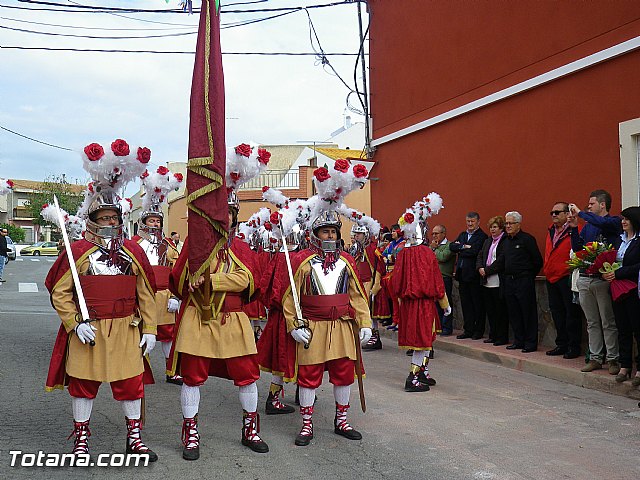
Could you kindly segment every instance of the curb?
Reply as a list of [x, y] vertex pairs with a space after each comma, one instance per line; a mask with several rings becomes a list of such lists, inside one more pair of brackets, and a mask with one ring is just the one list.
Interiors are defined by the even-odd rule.
[[[640, 400], [640, 389], [631, 385], [629, 380], [622, 383], [617, 383], [614, 376], [608, 374], [606, 368], [585, 374], [579, 370], [584, 364], [584, 357], [568, 360], [561, 357], [548, 357], [543, 350], [527, 354], [518, 351], [514, 353], [493, 345], [467, 339], [459, 340], [454, 337], [460, 332], [454, 332], [452, 336], [438, 337], [434, 346], [434, 350], [442, 350], [473, 359], [540, 376], [573, 385], [639, 400]], [[383, 327], [380, 331], [380, 336], [397, 342], [397, 333], [387, 330]]]

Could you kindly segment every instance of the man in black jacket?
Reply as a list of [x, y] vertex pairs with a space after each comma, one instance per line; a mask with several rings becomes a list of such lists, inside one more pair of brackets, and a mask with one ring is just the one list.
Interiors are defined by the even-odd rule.
[[459, 339], [471, 338], [475, 340], [483, 338], [486, 314], [482, 296], [480, 276], [476, 268], [476, 258], [487, 236], [485, 232], [479, 227], [480, 215], [476, 212], [469, 212], [466, 217], [467, 230], [462, 232], [455, 241], [450, 244], [450, 251], [457, 254], [457, 263], [455, 277], [458, 283], [464, 321], [464, 332], [456, 337]]
[[544, 264], [535, 237], [521, 230], [522, 215], [516, 211], [512, 211], [505, 214], [506, 239], [503, 258], [504, 263], [505, 295], [509, 317], [515, 339], [513, 344], [508, 346], [508, 350], [522, 349], [522, 353], [529, 353], [537, 350], [538, 338], [538, 318], [535, 285], [535, 277]]
[[0, 229], [0, 283], [5, 281], [2, 277], [5, 264], [8, 262], [8, 245], [6, 239], [8, 233], [7, 229]]

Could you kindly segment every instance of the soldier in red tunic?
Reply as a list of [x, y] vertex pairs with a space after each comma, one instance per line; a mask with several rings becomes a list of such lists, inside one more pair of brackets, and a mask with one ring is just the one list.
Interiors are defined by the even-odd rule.
[[[153, 268], [157, 288], [156, 301], [157, 340], [160, 344], [166, 361], [168, 361], [173, 341], [176, 312], [179, 308], [179, 301], [168, 289], [170, 272], [176, 261], [179, 254], [174, 242], [163, 234], [164, 218], [162, 207], [167, 201], [169, 193], [179, 188], [183, 180], [182, 174], [172, 172], [163, 165], [151, 173], [147, 169], [141, 176], [144, 193], [142, 200], [142, 211], [138, 224], [138, 233], [131, 239], [141, 246]], [[166, 382], [182, 386], [182, 378], [178, 375], [166, 375]]]
[[397, 296], [399, 305], [398, 318], [398, 344], [401, 349], [413, 350], [410, 371], [405, 383], [405, 391], [416, 392], [428, 391], [435, 383], [428, 371], [429, 353], [432, 349], [436, 336], [438, 317], [436, 302], [447, 312], [451, 312], [436, 257], [429, 247], [427, 218], [436, 213], [442, 208], [442, 200], [438, 194], [432, 193], [413, 205], [399, 220], [399, 224], [403, 231], [406, 239], [405, 246], [397, 256], [391, 282], [393, 293]]

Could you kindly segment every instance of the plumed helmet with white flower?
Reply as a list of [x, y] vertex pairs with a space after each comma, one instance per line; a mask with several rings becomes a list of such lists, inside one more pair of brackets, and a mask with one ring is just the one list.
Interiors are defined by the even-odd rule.
[[439, 213], [443, 206], [443, 201], [440, 195], [435, 192], [432, 192], [416, 202], [399, 218], [398, 223], [407, 240], [407, 246], [413, 246], [421, 244], [426, 240], [426, 233], [428, 230], [428, 218]]
[[13, 188], [14, 184], [11, 180], [2, 178], [0, 178], [0, 195], [7, 195]]
[[[114, 249], [124, 241], [124, 236], [121, 200], [127, 184], [141, 175], [150, 159], [151, 153], [149, 149], [144, 147], [131, 148], [125, 140], [117, 139], [110, 144], [110, 148], [105, 150], [101, 144], [93, 143], [85, 146], [81, 154], [83, 161], [83, 168], [88, 172], [93, 180], [88, 184], [83, 203], [77, 214], [86, 220], [86, 228], [85, 239], [99, 246], [105, 246], [112, 240], [110, 248]], [[97, 212], [104, 209], [110, 209], [118, 212], [119, 226], [101, 226], [96, 223]]]
[[141, 226], [149, 216], [156, 216], [163, 220], [162, 206], [168, 202], [168, 196], [170, 192], [178, 190], [183, 181], [183, 175], [179, 173], [174, 173], [164, 166], [160, 166], [156, 169], [150, 172], [147, 168], [140, 177], [143, 191], [142, 196], [142, 212], [140, 218]]
[[111, 143], [110, 147], [106, 151], [99, 143], [91, 143], [82, 150], [83, 167], [89, 174], [92, 179], [87, 188], [84, 201], [78, 212], [82, 217], [90, 217], [97, 211], [104, 208], [113, 209], [121, 213], [120, 201], [126, 185], [138, 177], [145, 169], [151, 154], [150, 150], [145, 147], [138, 147], [134, 152], [125, 140], [117, 139]]
[[264, 207], [257, 210], [259, 211], [250, 216], [246, 222], [241, 223], [238, 227], [237, 237], [249, 244], [252, 249], [258, 250], [261, 244], [261, 240], [259, 231], [265, 224], [269, 223], [271, 214], [270, 209]]
[[[82, 238], [82, 233], [84, 226], [84, 221], [79, 216], [70, 214], [61, 208], [60, 210], [62, 214], [64, 222], [64, 227], [69, 235], [70, 240], [78, 240]], [[48, 203], [43, 205], [40, 214], [43, 219], [55, 225], [59, 226], [59, 222], [57, 212], [55, 206], [52, 204]]]
[[227, 153], [226, 174], [225, 178], [227, 189], [229, 206], [237, 211], [239, 210], [239, 201], [237, 196], [237, 192], [241, 186], [256, 177], [266, 169], [271, 155], [267, 150], [243, 143], [233, 148], [228, 149]]

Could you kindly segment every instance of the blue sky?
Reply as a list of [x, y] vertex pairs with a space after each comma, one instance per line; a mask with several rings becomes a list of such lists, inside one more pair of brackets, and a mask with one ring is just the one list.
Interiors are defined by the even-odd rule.
[[[42, 141], [77, 150], [94, 141], [106, 144], [116, 138], [124, 138], [132, 144], [148, 146], [152, 151], [152, 164], [186, 160], [190, 88], [193, 60], [192, 55], [170, 55], [10, 50], [2, 48], [0, 52], [0, 125]], [[342, 124], [347, 88], [335, 77], [325, 72], [314, 57], [234, 56], [223, 56], [226, 89], [227, 145], [251, 141], [268, 144], [324, 139]], [[140, 21], [150, 20], [197, 27], [198, 15], [124, 14], [127, 18], [106, 14], [42, 12], [0, 8], [0, 26], [50, 32], [100, 36], [146, 35], [192, 31], [188, 28], [154, 31], [150, 29], [175, 27]], [[65, 173], [69, 179], [86, 179], [79, 154], [31, 142], [0, 129], [0, 177], [41, 180], [48, 176]], [[311, 52], [308, 18], [304, 12], [297, 12], [280, 18], [222, 31], [222, 50], [239, 52], [272, 51]], [[99, 40], [43, 36], [0, 29], [0, 45], [75, 48], [174, 50], [195, 51], [195, 35], [141, 40]], [[358, 52], [359, 42], [356, 4], [309, 10], [324, 52]], [[178, 0], [77, 1], [82, 4], [150, 9], [177, 8]], [[327, 0], [272, 0], [258, 4], [228, 7], [236, 9], [269, 8], [331, 3]], [[353, 85], [355, 57], [329, 57], [332, 64], [349, 85]], [[223, 14], [222, 23], [228, 23], [268, 15], [267, 14]], [[90, 30], [46, 26], [20, 22], [15, 20], [95, 28]], [[30, 8], [26, 3], [2, 0], [1, 4]], [[144, 29], [132, 31], [106, 31], [105, 28]], [[223, 7], [242, 0], [222, 0]], [[193, 0], [194, 8], [200, 8], [200, 0]], [[363, 118], [350, 113], [355, 122]], [[70, 0], [53, 0], [71, 5]]]

